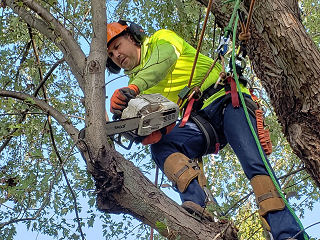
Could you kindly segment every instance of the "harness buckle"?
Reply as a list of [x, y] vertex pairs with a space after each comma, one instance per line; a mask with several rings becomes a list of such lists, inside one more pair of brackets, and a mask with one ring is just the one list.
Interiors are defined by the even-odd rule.
[[188, 95], [191, 90], [188, 86], [186, 86], [179, 92], [178, 97], [181, 99], [185, 99], [187, 95]]

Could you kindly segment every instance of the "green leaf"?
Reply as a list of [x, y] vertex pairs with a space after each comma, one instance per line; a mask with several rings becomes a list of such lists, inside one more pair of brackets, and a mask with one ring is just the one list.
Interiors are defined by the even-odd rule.
[[25, 102], [32, 104], [35, 104], [35, 100], [33, 98], [29, 97], [27, 98], [26, 98]]

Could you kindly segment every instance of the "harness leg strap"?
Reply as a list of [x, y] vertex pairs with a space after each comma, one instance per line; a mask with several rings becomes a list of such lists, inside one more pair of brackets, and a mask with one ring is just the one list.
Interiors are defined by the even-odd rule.
[[164, 172], [168, 179], [173, 182], [181, 193], [185, 191], [190, 183], [193, 179], [198, 178], [199, 185], [203, 188], [206, 184], [206, 180], [204, 175], [197, 164], [197, 163], [187, 157], [184, 154], [177, 152], [168, 156], [164, 164]]
[[214, 154], [217, 154], [219, 152], [220, 148], [220, 143], [218, 135], [214, 127], [206, 118], [202, 116], [198, 113], [194, 112], [192, 112], [190, 117], [193, 122], [197, 125], [199, 129], [203, 134], [206, 140], [206, 146], [205, 151], [201, 154], [204, 155], [209, 154], [212, 147], [213, 146], [215, 146], [215, 149]]

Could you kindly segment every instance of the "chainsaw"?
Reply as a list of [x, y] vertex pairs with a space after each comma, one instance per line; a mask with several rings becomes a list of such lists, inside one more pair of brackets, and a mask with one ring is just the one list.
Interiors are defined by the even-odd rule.
[[[179, 114], [179, 108], [177, 104], [169, 100], [160, 94], [145, 94], [143, 95], [139, 95], [135, 98], [130, 100], [127, 107], [123, 110], [120, 121], [118, 120], [106, 123], [106, 127], [107, 135], [120, 146], [128, 150], [129, 150], [134, 142], [138, 143], [142, 141], [143, 138], [149, 135], [153, 132], [161, 129], [177, 121]], [[128, 144], [124, 144], [123, 137], [127, 140]]]

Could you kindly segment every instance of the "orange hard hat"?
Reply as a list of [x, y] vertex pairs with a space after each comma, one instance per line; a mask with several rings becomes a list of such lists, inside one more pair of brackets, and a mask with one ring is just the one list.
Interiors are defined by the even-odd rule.
[[127, 26], [129, 25], [123, 25], [117, 22], [114, 22], [107, 24], [107, 44], [109, 45], [115, 38], [116, 37], [120, 34], [129, 27]]

